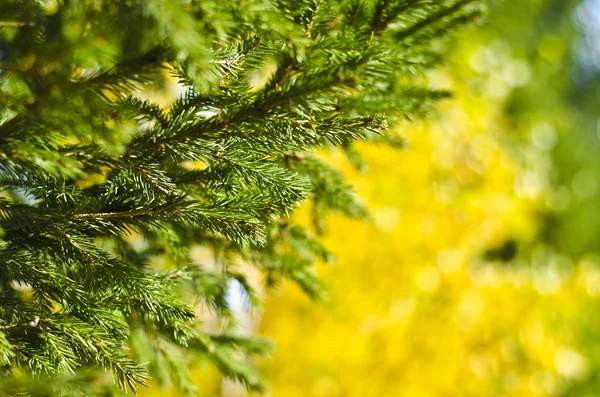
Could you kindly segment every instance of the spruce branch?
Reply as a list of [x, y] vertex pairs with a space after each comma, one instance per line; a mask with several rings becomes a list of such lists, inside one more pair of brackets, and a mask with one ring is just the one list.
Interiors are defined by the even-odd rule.
[[[320, 240], [328, 213], [336, 210], [348, 216], [367, 217], [367, 212], [343, 175], [312, 152], [323, 147], [340, 150], [359, 168], [366, 166], [354, 144], [359, 140], [401, 147], [404, 140], [392, 130], [397, 121], [425, 116], [448, 93], [425, 88], [423, 74], [441, 63], [443, 55], [438, 46], [449, 32], [479, 16], [477, 0], [274, 0], [242, 2], [163, 0], [108, 0], [85, 7], [76, 2], [59, 2], [50, 9], [40, 2], [5, 2], [0, 5], [2, 42], [0, 96], [0, 289], [0, 363], [7, 378], [0, 386], [0, 394], [101, 395], [107, 388], [85, 388], [97, 379], [86, 371], [110, 372], [120, 390], [134, 389], [150, 376], [163, 385], [175, 384], [189, 396], [198, 394], [190, 373], [194, 362], [207, 362], [252, 390], [266, 390], [252, 359], [267, 355], [271, 348], [259, 338], [243, 337], [235, 332], [236, 315], [231, 299], [231, 288], [239, 288], [248, 311], [260, 305], [261, 288], [245, 270], [249, 265], [261, 272], [268, 289], [288, 279], [316, 300], [327, 296], [311, 265], [318, 261], [331, 262], [333, 256]], [[295, 209], [307, 200], [311, 204], [313, 224], [303, 227], [288, 219]], [[210, 333], [194, 309], [197, 304], [216, 318], [219, 329]], [[175, 79], [183, 94], [170, 105], [154, 94], [167, 96]], [[193, 254], [198, 246], [211, 252], [213, 264], [199, 263]], [[26, 386], [15, 377], [20, 370], [32, 384]], [[46, 388], [37, 380], [50, 375]]]

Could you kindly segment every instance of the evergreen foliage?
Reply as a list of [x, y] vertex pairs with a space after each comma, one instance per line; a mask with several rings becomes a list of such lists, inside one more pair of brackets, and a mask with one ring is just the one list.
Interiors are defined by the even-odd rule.
[[[338, 210], [350, 216], [365, 216], [365, 211], [340, 174], [322, 162], [312, 151], [318, 147], [338, 145], [358, 167], [363, 165], [351, 143], [360, 138], [400, 147], [403, 141], [388, 130], [388, 123], [420, 116], [429, 110], [432, 102], [448, 93], [427, 88], [421, 73], [440, 64], [441, 41], [458, 25], [475, 19], [482, 10], [475, 0], [277, 0], [207, 1], [140, 0], [22, 1], [0, 1], [0, 225], [2, 232], [0, 279], [0, 363], [3, 378], [0, 394], [46, 391], [96, 393], [88, 384], [106, 385], [84, 371], [101, 369], [112, 374], [121, 390], [135, 389], [151, 376], [164, 384], [174, 383], [186, 393], [196, 395], [189, 370], [195, 362], [208, 361], [252, 391], [266, 387], [252, 366], [252, 357], [268, 354], [268, 342], [237, 334], [227, 294], [233, 280], [244, 289], [250, 305], [258, 305], [256, 291], [237, 263], [250, 263], [262, 271], [267, 287], [288, 278], [316, 300], [325, 293], [309, 267], [314, 261], [332, 258], [313, 232], [293, 223], [288, 216], [301, 201], [312, 200], [315, 234], [320, 234], [325, 213]], [[184, 92], [168, 107], [153, 102], [142, 94], [149, 88], [163, 91], [174, 77]], [[195, 305], [203, 305], [221, 320], [221, 332], [210, 333], [194, 312]], [[197, 245], [213, 249], [218, 272], [195, 262], [190, 251]], [[25, 389], [17, 380], [29, 373], [38, 379]], [[162, 260], [161, 271], [150, 265]]]

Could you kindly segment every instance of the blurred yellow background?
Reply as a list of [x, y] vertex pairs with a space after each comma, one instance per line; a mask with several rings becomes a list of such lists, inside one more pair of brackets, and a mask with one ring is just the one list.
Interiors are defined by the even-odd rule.
[[600, 260], [592, 248], [575, 256], [559, 235], [551, 239], [547, 218], [554, 216], [569, 218], [568, 208], [594, 195], [588, 183], [567, 176], [561, 182], [555, 175], [570, 141], [577, 141], [578, 115], [569, 104], [570, 64], [573, 14], [563, 13], [554, 1], [533, 1], [525, 5], [507, 2], [491, 7], [488, 27], [469, 30], [458, 37], [450, 66], [429, 76], [433, 86], [451, 89], [456, 97], [442, 104], [433, 119], [399, 127], [409, 146], [403, 153], [370, 145], [360, 148], [370, 169], [360, 176], [339, 152], [328, 154], [333, 165], [344, 170], [360, 195], [368, 204], [374, 220], [369, 224], [338, 216], [329, 220], [326, 243], [339, 258], [335, 265], [321, 265], [317, 271], [330, 289], [331, 300], [316, 306], [290, 285], [268, 298], [258, 332], [273, 338], [277, 348], [273, 359], [263, 363], [275, 396], [580, 396], [599, 396], [598, 379]]
[[[438, 122], [407, 126], [403, 133], [411, 144], [403, 153], [370, 146], [361, 150], [371, 168], [359, 177], [342, 158], [334, 157], [331, 161], [348, 172], [360, 195], [369, 203], [373, 218], [372, 225], [338, 216], [328, 224], [327, 244], [338, 256], [337, 264], [319, 266], [319, 274], [330, 289], [331, 301], [315, 307], [292, 285], [268, 299], [259, 332], [274, 338], [277, 349], [273, 359], [264, 364], [275, 396], [432, 396], [553, 395], [566, 383], [577, 382], [588, 377], [587, 357], [569, 330], [570, 317], [580, 315], [577, 305], [592, 305], [600, 290], [600, 274], [587, 259], [573, 265], [568, 257], [554, 252], [551, 247], [534, 243], [538, 230], [535, 214], [550, 199], [542, 187], [520, 186], [524, 171], [502, 147], [503, 123], [499, 102], [468, 96], [462, 81], [452, 81], [458, 97], [442, 107]], [[534, 244], [533, 264], [508, 264], [500, 260], [484, 260], [486, 249], [504, 246], [514, 240]]]

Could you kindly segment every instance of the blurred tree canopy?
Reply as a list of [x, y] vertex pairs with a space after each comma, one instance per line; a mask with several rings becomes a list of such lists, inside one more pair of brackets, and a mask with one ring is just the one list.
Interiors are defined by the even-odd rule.
[[275, 396], [596, 396], [600, 386], [600, 262], [599, 251], [600, 159], [598, 58], [590, 54], [600, 3], [591, 1], [536, 0], [491, 2], [485, 27], [463, 32], [455, 42], [447, 69], [429, 75], [432, 86], [448, 88], [456, 94], [430, 122], [399, 127], [400, 134], [407, 139], [409, 149], [401, 153], [364, 145], [360, 150], [370, 168], [363, 174], [357, 173], [342, 157], [327, 152], [330, 163], [344, 170], [374, 214], [371, 226], [336, 216], [329, 223], [327, 245], [339, 255], [337, 264], [319, 266], [319, 273], [330, 290], [331, 302], [309, 311], [306, 300], [290, 285], [267, 302], [258, 332], [273, 335], [277, 348], [273, 360], [264, 362]]

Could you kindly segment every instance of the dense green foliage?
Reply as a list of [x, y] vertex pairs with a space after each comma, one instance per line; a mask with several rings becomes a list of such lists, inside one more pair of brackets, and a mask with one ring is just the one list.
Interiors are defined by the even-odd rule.
[[[323, 228], [323, 213], [334, 210], [358, 217], [366, 213], [342, 177], [310, 151], [324, 145], [339, 145], [358, 166], [361, 162], [350, 143], [360, 138], [398, 146], [402, 140], [387, 131], [388, 121], [419, 116], [428, 111], [432, 101], [448, 94], [425, 87], [422, 73], [440, 63], [440, 44], [452, 29], [479, 16], [481, 8], [472, 0], [417, 1], [413, 0], [318, 0], [174, 1], [170, 0], [8, 1], [0, 2], [0, 225], [2, 232], [0, 279], [0, 363], [3, 378], [50, 375], [53, 382], [32, 382], [30, 392], [50, 386], [63, 393], [89, 383], [88, 374], [72, 375], [86, 368], [111, 371], [121, 389], [134, 389], [150, 375], [163, 383], [175, 382], [184, 392], [195, 394], [189, 371], [193, 363], [212, 361], [224, 375], [244, 383], [251, 390], [265, 388], [249, 358], [269, 352], [268, 342], [236, 334], [227, 293], [234, 281], [242, 287], [251, 306], [259, 301], [240, 263], [251, 263], [262, 272], [267, 287], [289, 278], [313, 298], [324, 294], [309, 265], [316, 259], [331, 256], [311, 232], [291, 222], [287, 216], [303, 200], [312, 199], [316, 232]], [[167, 92], [174, 78], [181, 96], [167, 106], [151, 102], [146, 92]], [[205, 306], [219, 321], [218, 333], [208, 329], [193, 311]], [[190, 251], [200, 245], [214, 251], [213, 267], [196, 261]], [[10, 394], [22, 386], [15, 379], [3, 382], [0, 393]]]

